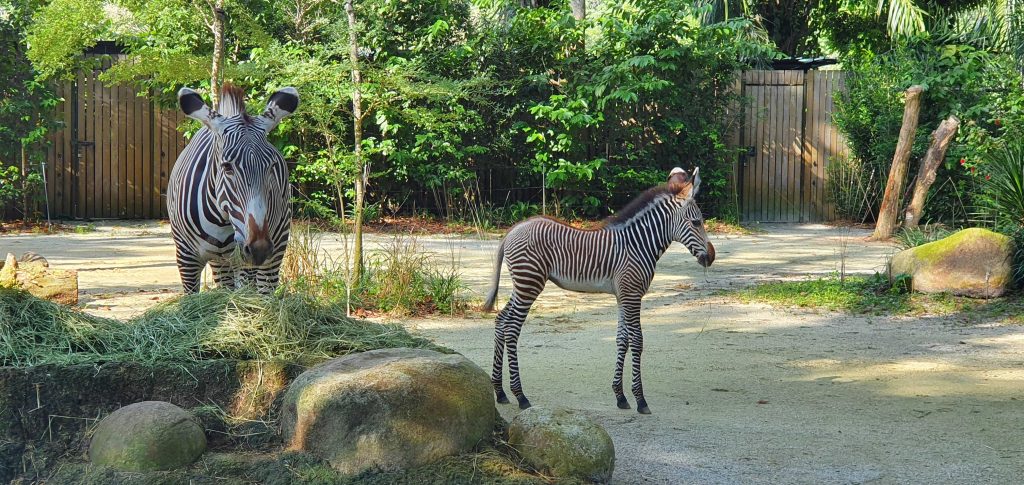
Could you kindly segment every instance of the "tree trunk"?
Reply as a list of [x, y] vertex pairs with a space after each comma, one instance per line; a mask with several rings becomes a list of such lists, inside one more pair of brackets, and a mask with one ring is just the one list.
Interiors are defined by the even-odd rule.
[[586, 0], [570, 0], [570, 4], [572, 12], [574, 17], [577, 21], [581, 21], [585, 19], [586, 15]]
[[938, 166], [943, 161], [949, 144], [957, 133], [960, 121], [956, 116], [951, 115], [948, 119], [941, 122], [939, 126], [931, 135], [931, 144], [921, 164], [911, 200], [906, 209], [904, 219], [904, 229], [916, 228], [920, 220], [928, 190], [935, 180]]
[[357, 26], [352, 0], [346, 0], [345, 5], [349, 29], [349, 54], [351, 65], [353, 88], [352, 98], [354, 150], [356, 164], [360, 169], [360, 174], [355, 183], [356, 198], [354, 208], [353, 280], [357, 284], [361, 279], [363, 271], [362, 231], [363, 219], [363, 209], [369, 172], [369, 164], [364, 161], [361, 144], [363, 137], [363, 108], [361, 90], [361, 74], [359, 68]]
[[220, 90], [225, 45], [224, 40], [225, 21], [224, 0], [217, 0], [213, 7], [213, 16], [212, 31], [214, 39], [214, 47], [211, 71], [211, 99], [214, 111], [219, 108]]
[[900, 205], [900, 199], [907, 170], [908, 163], [918, 123], [922, 90], [921, 86], [915, 85], [907, 89], [905, 100], [905, 109], [898, 141], [880, 209], [875, 231], [871, 237], [872, 240], [884, 240], [890, 238], [896, 226], [897, 213]]

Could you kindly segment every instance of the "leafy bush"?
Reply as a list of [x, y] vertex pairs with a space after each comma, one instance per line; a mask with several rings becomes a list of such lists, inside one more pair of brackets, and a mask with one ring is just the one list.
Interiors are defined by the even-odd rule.
[[937, 181], [930, 194], [924, 212], [924, 220], [960, 224], [967, 223], [968, 209], [976, 204], [978, 194], [976, 176], [985, 173], [981, 163], [1011, 135], [1009, 128], [1024, 125], [1024, 94], [1021, 78], [1010, 55], [991, 51], [948, 38], [935, 37], [917, 39], [894, 46], [891, 51], [883, 53], [858, 53], [844, 60], [844, 67], [851, 72], [847, 93], [837, 100], [836, 123], [847, 138], [854, 158], [862, 164], [864, 173], [878, 173], [866, 191], [868, 196], [860, 207], [843, 208], [848, 213], [877, 214], [902, 122], [903, 93], [910, 85], [919, 84], [925, 87], [917, 131], [912, 149], [910, 175], [916, 174], [916, 162], [922, 158], [930, 141], [930, 134], [948, 115], [957, 115], [961, 121], [960, 129], [937, 173]]
[[907, 249], [919, 246], [924, 244], [942, 239], [950, 235], [953, 231], [940, 224], [928, 224], [915, 228], [903, 229], [894, 236], [894, 240], [900, 248]]

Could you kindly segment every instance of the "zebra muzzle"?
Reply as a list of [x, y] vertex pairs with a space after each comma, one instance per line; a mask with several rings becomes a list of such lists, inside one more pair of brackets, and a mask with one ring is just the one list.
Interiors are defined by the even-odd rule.
[[704, 267], [708, 267], [714, 262], [715, 258], [715, 248], [709, 240], [707, 243], [707, 249], [705, 253], [701, 255], [697, 258], [700, 265]]

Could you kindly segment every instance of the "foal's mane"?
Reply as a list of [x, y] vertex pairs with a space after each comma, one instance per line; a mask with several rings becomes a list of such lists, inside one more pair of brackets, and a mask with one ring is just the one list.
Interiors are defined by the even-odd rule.
[[618, 211], [601, 221], [599, 227], [604, 227], [626, 221], [638, 214], [643, 209], [648, 206], [657, 198], [662, 195], [674, 195], [675, 193], [666, 183], [649, 189], [642, 193]]

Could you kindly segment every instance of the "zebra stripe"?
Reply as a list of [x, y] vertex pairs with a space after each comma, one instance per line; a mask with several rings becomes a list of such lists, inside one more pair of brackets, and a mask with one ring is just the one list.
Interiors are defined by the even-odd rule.
[[243, 90], [226, 83], [222, 90], [220, 112], [209, 109], [195, 91], [184, 88], [178, 94], [180, 107], [186, 115], [203, 123], [204, 127], [198, 131], [178, 158], [170, 175], [167, 192], [167, 204], [181, 280], [186, 294], [198, 291], [202, 271], [209, 263], [217, 286], [232, 288], [244, 284], [253, 284], [260, 292], [269, 293], [278, 285], [280, 267], [288, 241], [291, 217], [291, 191], [286, 164], [280, 152], [268, 142], [266, 134], [298, 107], [298, 96], [294, 88], [285, 88], [272, 95], [263, 114], [254, 118], [246, 112]]
[[503, 365], [507, 351], [511, 390], [523, 410], [531, 406], [523, 391], [518, 363], [517, 346], [522, 327], [530, 308], [549, 280], [565, 290], [614, 294], [617, 299], [619, 314], [616, 342], [617, 355], [612, 387], [619, 408], [630, 408], [622, 389], [623, 369], [627, 352], [632, 349], [632, 389], [639, 413], [650, 413], [642, 388], [641, 361], [643, 338], [640, 323], [641, 302], [653, 278], [657, 262], [673, 241], [682, 243], [705, 268], [715, 260], [714, 246], [708, 241], [701, 211], [694, 200], [700, 184], [699, 171], [695, 169], [692, 179], [683, 170], [676, 168], [670, 174], [668, 184], [648, 190], [595, 230], [580, 230], [552, 218], [535, 217], [515, 225], [501, 242], [490, 293], [484, 305], [485, 310], [493, 310], [500, 280], [502, 261], [509, 267], [513, 287], [509, 302], [496, 317], [492, 380], [498, 403], [509, 403], [502, 382]]

